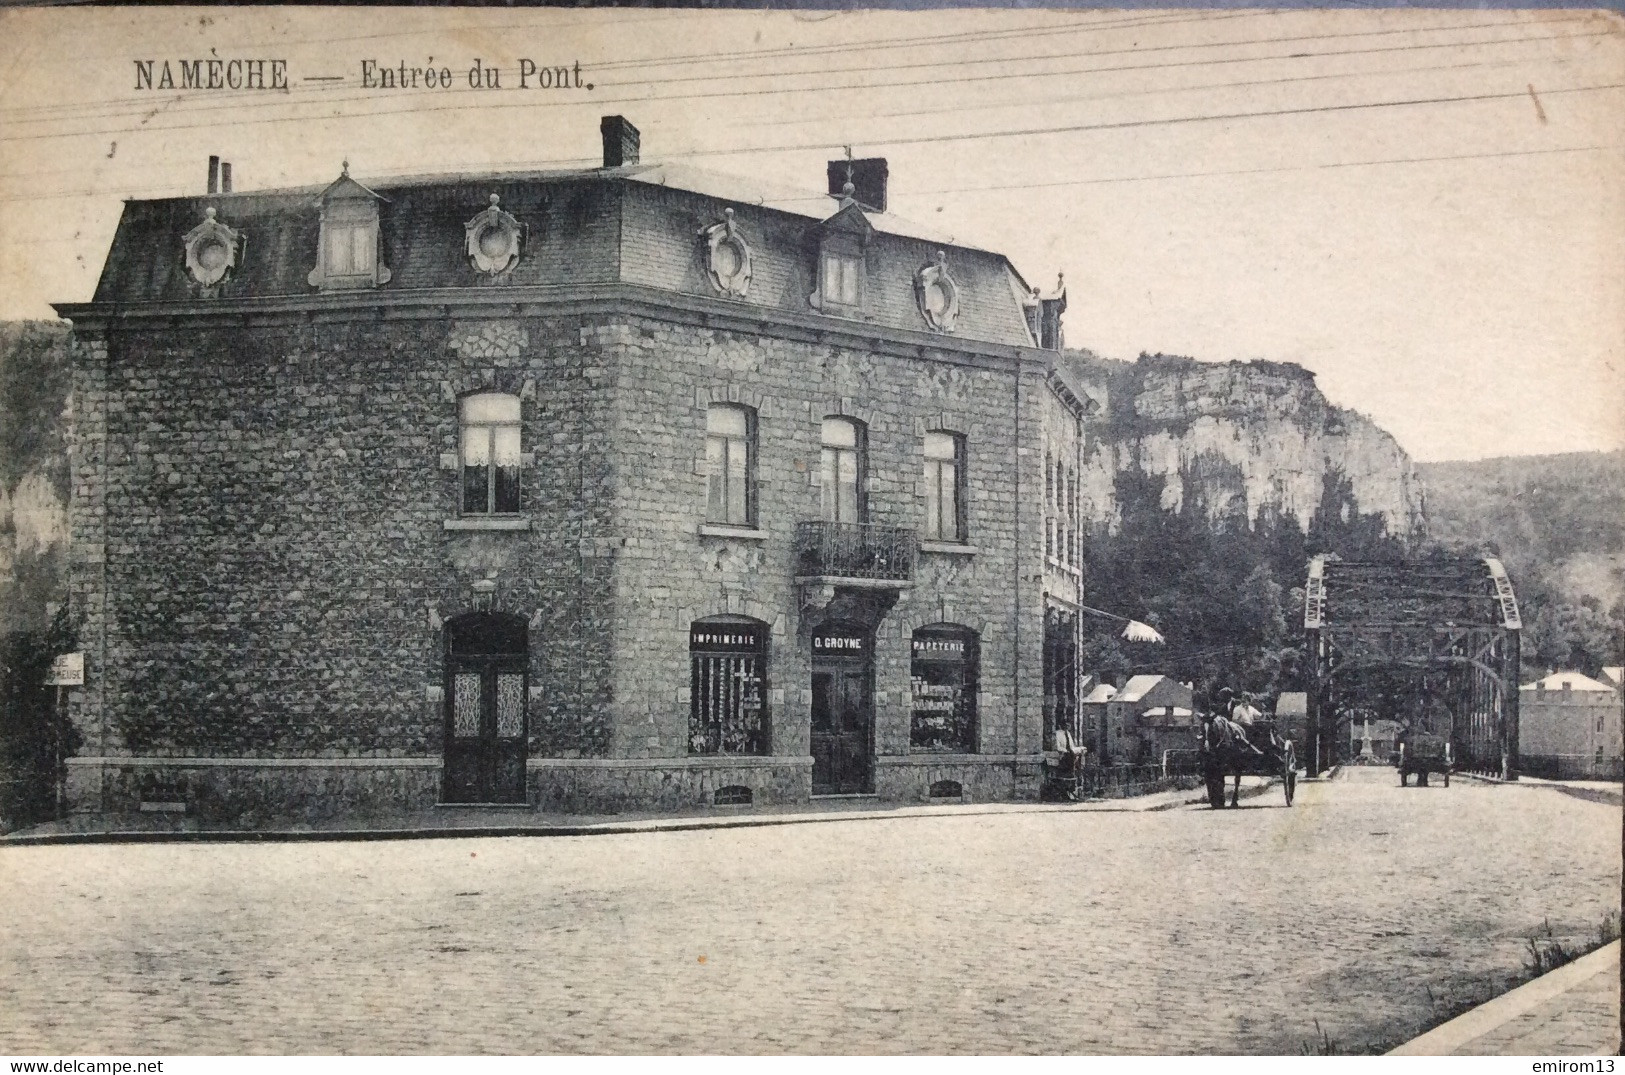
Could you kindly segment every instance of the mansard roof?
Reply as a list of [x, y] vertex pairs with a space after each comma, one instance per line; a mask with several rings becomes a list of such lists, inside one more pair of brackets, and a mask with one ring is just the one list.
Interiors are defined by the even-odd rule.
[[[823, 227], [867, 227], [865, 303], [858, 323], [927, 332], [916, 294], [916, 276], [944, 249], [960, 303], [953, 333], [937, 334], [950, 349], [955, 339], [1027, 347], [1034, 344], [1021, 307], [1031, 289], [1003, 255], [955, 242], [954, 237], [888, 213], [863, 211], [825, 193], [776, 189], [765, 183], [679, 164], [648, 163], [617, 167], [401, 177], [367, 183], [346, 175], [326, 186], [127, 201], [91, 305], [129, 310], [200, 302], [187, 269], [182, 239], [214, 208], [220, 221], [244, 235], [234, 275], [207, 302], [297, 298], [317, 293], [308, 280], [318, 252], [321, 199], [336, 193], [379, 198], [381, 260], [393, 273], [387, 285], [350, 292], [359, 306], [373, 293], [522, 288], [531, 301], [540, 287], [567, 298], [567, 288], [620, 284], [703, 297], [718, 298], [699, 237], [729, 209], [753, 260], [748, 292], [728, 302], [819, 317], [807, 299], [817, 288], [816, 241]], [[523, 254], [510, 270], [496, 277], [470, 266], [465, 224], [487, 206], [493, 193], [524, 228]], [[64, 305], [69, 317], [88, 310]]]

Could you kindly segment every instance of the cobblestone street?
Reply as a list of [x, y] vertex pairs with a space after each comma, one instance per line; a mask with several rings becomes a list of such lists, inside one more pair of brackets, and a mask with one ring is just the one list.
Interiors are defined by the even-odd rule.
[[1545, 790], [1470, 782], [1401, 791], [1390, 768], [1300, 786], [1297, 805], [1285, 809], [1277, 789], [1224, 813], [1193, 807], [1153, 813], [1087, 813], [1035, 806], [1031, 812], [617, 836], [272, 844], [1, 847], [0, 1053], [1092, 1052], [1298, 1052], [1326, 1036], [1343, 1051], [1395, 1045], [1521, 969], [1533, 933], [1579, 942], [1620, 906], [1620, 808]]

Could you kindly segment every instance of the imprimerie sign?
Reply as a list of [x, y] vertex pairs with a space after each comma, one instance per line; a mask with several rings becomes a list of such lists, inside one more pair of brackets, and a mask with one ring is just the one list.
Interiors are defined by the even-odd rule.
[[690, 631], [690, 644], [692, 649], [710, 651], [753, 653], [761, 649], [763, 641], [761, 629], [745, 624], [694, 624]]

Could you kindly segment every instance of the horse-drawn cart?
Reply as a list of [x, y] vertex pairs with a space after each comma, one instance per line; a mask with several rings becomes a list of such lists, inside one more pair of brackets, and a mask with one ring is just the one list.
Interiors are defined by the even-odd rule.
[[1427, 786], [1429, 773], [1442, 774], [1444, 786], [1448, 787], [1453, 762], [1450, 743], [1446, 737], [1429, 734], [1414, 734], [1401, 741], [1398, 764], [1402, 787], [1406, 786], [1409, 776], [1416, 775], [1418, 788]]
[[1225, 778], [1230, 775], [1235, 775], [1235, 786], [1229, 806], [1239, 806], [1240, 776], [1247, 775], [1277, 777], [1281, 780], [1287, 806], [1293, 803], [1297, 777], [1297, 762], [1292, 742], [1280, 736], [1270, 720], [1257, 721], [1246, 729], [1223, 718], [1211, 718], [1203, 722], [1200, 746], [1200, 763], [1210, 805], [1215, 809], [1225, 806]]

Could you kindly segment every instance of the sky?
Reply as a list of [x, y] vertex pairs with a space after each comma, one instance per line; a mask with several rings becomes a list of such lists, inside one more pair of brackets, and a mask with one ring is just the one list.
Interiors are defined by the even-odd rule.
[[[889, 159], [891, 211], [1008, 256], [1029, 281], [1049, 287], [1065, 273], [1067, 343], [1120, 359], [1155, 351], [1213, 361], [1261, 358], [1307, 366], [1333, 402], [1369, 414], [1420, 461], [1621, 448], [1625, 441], [1625, 25], [1618, 15], [1576, 11], [1328, 11], [1184, 10], [840, 12], [298, 8], [0, 10], [0, 318], [54, 317], [50, 302], [89, 300], [125, 199], [203, 193], [209, 154], [231, 161], [237, 191], [330, 182], [346, 160], [356, 178], [586, 164], [599, 158], [598, 117], [621, 113], [641, 129], [644, 160], [679, 160], [820, 192], [826, 161], [845, 152]], [[136, 60], [286, 59], [287, 90], [136, 88]], [[364, 63], [449, 69], [453, 88], [363, 86]], [[518, 87], [520, 62], [581, 68], [582, 88]], [[501, 89], [468, 89], [474, 59], [500, 70]]]

